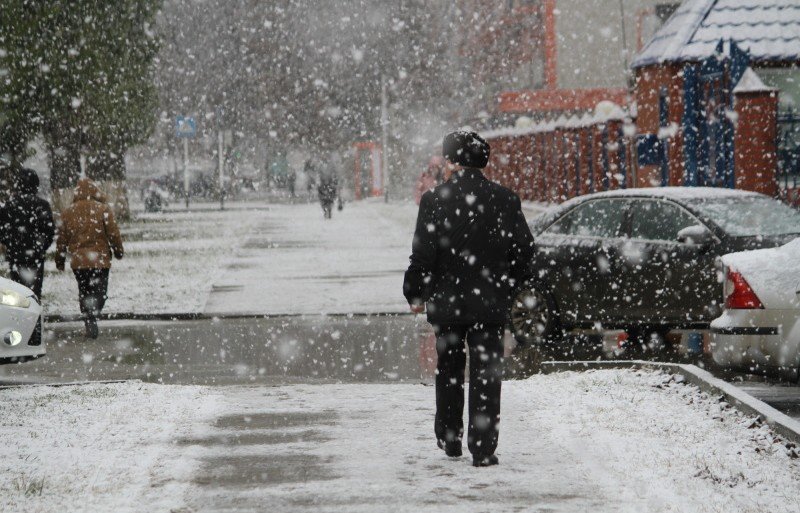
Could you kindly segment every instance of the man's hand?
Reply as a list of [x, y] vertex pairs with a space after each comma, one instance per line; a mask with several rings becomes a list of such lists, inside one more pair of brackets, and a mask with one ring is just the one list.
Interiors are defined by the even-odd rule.
[[421, 314], [425, 312], [425, 305], [426, 304], [423, 303], [419, 304], [410, 304], [409, 306], [412, 313], [417, 314]]

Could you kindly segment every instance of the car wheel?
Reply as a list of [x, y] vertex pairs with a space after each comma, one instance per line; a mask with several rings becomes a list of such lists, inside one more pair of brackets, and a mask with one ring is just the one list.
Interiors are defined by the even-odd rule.
[[558, 319], [558, 314], [554, 299], [551, 294], [538, 285], [534, 284], [525, 286], [515, 297], [512, 303], [510, 315], [511, 327], [515, 338], [519, 344], [524, 346], [543, 345], [557, 342], [561, 331]]

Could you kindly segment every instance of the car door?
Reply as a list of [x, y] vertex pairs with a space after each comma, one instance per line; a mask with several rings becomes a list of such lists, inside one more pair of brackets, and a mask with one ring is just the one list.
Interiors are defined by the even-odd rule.
[[618, 259], [620, 246], [623, 242], [622, 227], [626, 212], [626, 201], [619, 199], [599, 199], [587, 201], [576, 207], [554, 223], [536, 239], [543, 256], [540, 261], [540, 272], [550, 287], [560, 310], [562, 322], [570, 326], [583, 326], [606, 321], [613, 312], [611, 305], [615, 305], [621, 284], [618, 271], [619, 263]]
[[632, 202], [630, 212], [630, 239], [624, 253], [625, 299], [623, 309], [630, 320], [643, 324], [662, 325], [690, 324], [707, 318], [712, 312], [708, 307], [714, 302], [720, 286], [717, 277], [714, 248], [681, 241], [681, 233], [688, 229], [708, 229], [698, 218], [676, 203], [661, 199], [641, 199]]

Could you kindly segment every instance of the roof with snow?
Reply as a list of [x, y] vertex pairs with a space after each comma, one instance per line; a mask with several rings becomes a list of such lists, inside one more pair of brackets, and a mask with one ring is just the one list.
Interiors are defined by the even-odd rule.
[[734, 40], [740, 48], [748, 50], [753, 60], [757, 62], [771, 62], [800, 61], [800, 0], [686, 0], [633, 61], [632, 66], [636, 68], [666, 62], [698, 61], [711, 56], [720, 40]]

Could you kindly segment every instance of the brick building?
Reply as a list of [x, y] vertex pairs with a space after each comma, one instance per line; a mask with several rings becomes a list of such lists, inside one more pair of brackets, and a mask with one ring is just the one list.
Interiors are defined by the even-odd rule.
[[491, 112], [504, 121], [523, 115], [539, 118], [554, 117], [566, 113], [584, 113], [593, 110], [598, 103], [605, 100], [623, 104], [627, 101], [631, 79], [629, 64], [631, 57], [678, 6], [680, 2], [660, 0], [508, 0], [500, 2], [489, 0], [460, 0], [458, 5], [463, 16], [474, 21], [465, 32], [462, 48], [466, 67], [471, 71], [476, 83], [483, 84], [485, 96], [497, 100]]
[[797, 175], [798, 118], [793, 113], [800, 96], [800, 3], [796, 0], [687, 0], [635, 58], [632, 63], [636, 78], [636, 91], [639, 167], [637, 185], [706, 185], [742, 188], [774, 195], [796, 195]]
[[494, 179], [516, 189], [523, 197], [545, 201], [558, 201], [589, 192], [616, 188], [671, 185], [731, 187], [757, 191], [800, 204], [800, 14], [800, 3], [796, 0], [685, 0], [632, 60], [633, 89], [621, 100], [608, 95], [614, 88], [548, 89], [501, 94], [497, 110], [515, 113], [513, 126], [483, 131], [496, 150], [487, 171]]

